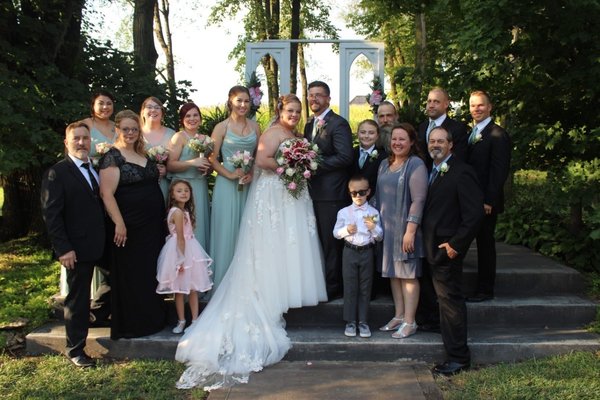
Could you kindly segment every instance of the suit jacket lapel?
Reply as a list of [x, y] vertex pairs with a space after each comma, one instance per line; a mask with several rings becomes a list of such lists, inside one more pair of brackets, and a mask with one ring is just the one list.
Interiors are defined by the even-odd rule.
[[77, 166], [69, 156], [65, 157], [65, 158], [70, 171], [78, 182], [84, 186], [88, 194], [92, 196], [95, 200], [96, 197], [90, 185], [84, 177], [83, 175]]

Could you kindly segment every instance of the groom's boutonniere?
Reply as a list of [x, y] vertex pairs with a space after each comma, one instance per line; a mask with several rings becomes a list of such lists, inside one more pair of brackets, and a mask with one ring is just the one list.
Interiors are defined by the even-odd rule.
[[439, 169], [440, 173], [440, 176], [442, 176], [448, 171], [450, 167], [449, 166], [446, 162], [444, 162], [440, 165]]
[[369, 156], [370, 161], [375, 161], [377, 159], [378, 155], [379, 155], [377, 150], [375, 149], [374, 149]]
[[316, 118], [316, 123], [317, 125], [315, 137], [316, 138], [322, 135], [323, 131], [324, 131], [327, 124], [327, 123], [324, 119], [320, 119]]

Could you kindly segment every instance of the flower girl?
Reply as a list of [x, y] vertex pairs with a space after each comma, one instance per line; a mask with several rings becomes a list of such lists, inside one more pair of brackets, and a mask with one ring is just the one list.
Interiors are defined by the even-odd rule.
[[175, 300], [178, 322], [171, 332], [178, 334], [182, 333], [186, 324], [184, 309], [184, 294], [188, 294], [193, 323], [197, 319], [199, 312], [198, 298], [197, 291], [206, 292], [212, 288], [212, 282], [209, 267], [212, 260], [194, 237], [193, 231], [195, 223], [194, 203], [192, 189], [189, 183], [184, 180], [174, 180], [169, 189], [167, 222], [170, 234], [158, 257], [157, 277], [158, 285], [156, 292], [160, 294], [175, 294]]

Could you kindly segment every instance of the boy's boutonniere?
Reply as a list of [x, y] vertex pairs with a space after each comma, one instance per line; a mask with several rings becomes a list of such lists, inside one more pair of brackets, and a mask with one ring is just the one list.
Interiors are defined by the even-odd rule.
[[375, 161], [377, 159], [378, 155], [379, 155], [377, 150], [375, 149], [374, 149], [369, 156], [370, 161]]
[[440, 165], [439, 169], [441, 177], [442, 176], [449, 170], [449, 165], [445, 162], [444, 162]]
[[372, 214], [374, 215], [367, 215], [363, 216], [363, 220], [368, 221], [372, 221], [370, 222], [377, 223], [379, 219], [379, 218], [377, 214]]

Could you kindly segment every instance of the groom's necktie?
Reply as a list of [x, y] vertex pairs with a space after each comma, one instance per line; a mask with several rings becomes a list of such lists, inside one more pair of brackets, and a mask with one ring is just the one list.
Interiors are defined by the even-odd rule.
[[312, 139], [313, 141], [316, 139], [317, 129], [318, 124], [319, 120], [317, 117], [315, 117], [313, 118], [312, 135]]

